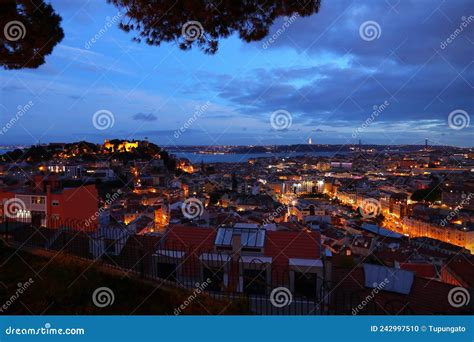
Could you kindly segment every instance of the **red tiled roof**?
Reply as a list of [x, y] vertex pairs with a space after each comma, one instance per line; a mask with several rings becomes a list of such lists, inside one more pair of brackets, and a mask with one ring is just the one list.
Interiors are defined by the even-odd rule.
[[[413, 283], [410, 293], [407, 295], [390, 292], [382, 290], [372, 299], [378, 307], [387, 310], [391, 309], [396, 311], [401, 310], [404, 305], [412, 309], [416, 315], [425, 314], [435, 314], [439, 313], [448, 314], [462, 314], [466, 307], [455, 308], [450, 305], [448, 301], [448, 293], [454, 286], [434, 280], [430, 280], [416, 276]], [[369, 295], [373, 289], [364, 287], [365, 279], [364, 271], [362, 267], [356, 267], [351, 269], [333, 268], [333, 285], [332, 292], [336, 294], [338, 290], [358, 295], [362, 299]], [[398, 309], [391, 304], [395, 301], [401, 305]], [[395, 312], [391, 314], [396, 314], [399, 312]]]
[[294, 223], [288, 222], [280, 222], [279, 225], [287, 228], [293, 231], [300, 231], [301, 229], [302, 228], [298, 225]]
[[400, 263], [400, 268], [406, 270], [415, 272], [416, 275], [420, 277], [427, 278], [433, 278], [437, 277], [437, 274], [435, 266], [431, 264], [411, 263]]
[[278, 265], [288, 265], [288, 258], [320, 259], [320, 234], [317, 232], [312, 232], [300, 231], [296, 232], [276, 231], [266, 231], [266, 238], [264, 254], [273, 258], [273, 262]]
[[466, 255], [463, 255], [451, 260], [447, 264], [447, 269], [451, 270], [458, 277], [470, 287], [474, 287], [474, 257]]
[[411, 257], [412, 257], [414, 253], [412, 249], [401, 249], [393, 250], [385, 249], [383, 250], [377, 251], [373, 254], [377, 257], [376, 258], [382, 261], [387, 264], [392, 264], [396, 261], [400, 262], [400, 263], [404, 262], [408, 262]]
[[[267, 231], [264, 249], [264, 255], [273, 258], [273, 262], [279, 265], [288, 266], [288, 259], [293, 258], [316, 259], [320, 259], [320, 234], [317, 232], [311, 232], [301, 231], [297, 232], [279, 231]], [[170, 227], [164, 237], [165, 241], [165, 248], [172, 249], [181, 249], [192, 253], [199, 251], [209, 251], [213, 250], [216, 233], [215, 229], [187, 226], [182, 226], [179, 225]]]
[[182, 249], [195, 251], [198, 250], [205, 250], [209, 251], [213, 248], [216, 234], [215, 230], [211, 228], [205, 228], [189, 226], [183, 226], [177, 225], [175, 226], [170, 226], [167, 231], [164, 237], [165, 239], [165, 247], [171, 249]]

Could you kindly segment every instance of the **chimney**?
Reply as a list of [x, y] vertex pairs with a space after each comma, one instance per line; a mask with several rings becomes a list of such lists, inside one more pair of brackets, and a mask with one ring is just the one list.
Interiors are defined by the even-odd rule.
[[232, 245], [232, 258], [230, 262], [230, 266], [228, 280], [227, 290], [233, 292], [238, 291], [240, 287], [241, 271], [241, 266], [239, 261], [240, 257], [241, 243], [241, 238], [240, 234], [233, 234], [231, 243]]
[[323, 261], [324, 273], [323, 278], [324, 276], [324, 280], [330, 284], [332, 281], [332, 252], [328, 249], [330, 248], [324, 248]]
[[238, 260], [240, 256], [241, 248], [241, 238], [240, 234], [234, 234], [232, 238], [232, 248], [233, 260]]
[[331, 292], [326, 289], [331, 288], [332, 284], [332, 253], [328, 248], [324, 248], [323, 251], [323, 282], [317, 290], [323, 295], [321, 299], [324, 305], [329, 305], [331, 297], [330, 296]]

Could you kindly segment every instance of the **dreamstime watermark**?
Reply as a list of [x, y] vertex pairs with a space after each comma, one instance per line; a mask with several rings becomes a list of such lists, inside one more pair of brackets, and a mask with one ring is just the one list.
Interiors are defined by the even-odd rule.
[[286, 130], [290, 128], [292, 124], [292, 117], [291, 113], [285, 110], [281, 109], [275, 111], [271, 114], [270, 121], [271, 125], [274, 129], [279, 131]]
[[202, 202], [198, 199], [193, 197], [187, 199], [183, 202], [181, 206], [181, 210], [184, 216], [189, 219], [193, 219], [198, 217], [202, 215], [204, 211], [204, 207]]
[[94, 127], [99, 130], [105, 130], [113, 127], [113, 126], [115, 122], [115, 118], [112, 112], [108, 110], [102, 109], [97, 111], [93, 114], [92, 121]]
[[5, 329], [5, 334], [8, 335], [85, 335], [85, 329], [81, 328], [53, 328], [50, 323], [44, 323], [44, 327], [36, 328], [17, 328], [10, 326]]
[[210, 105], [210, 101], [207, 101], [204, 105], [198, 106], [197, 106], [195, 111], [193, 115], [177, 130], [174, 133], [174, 137], [177, 139], [188, 129], [192, 126], [197, 119], [202, 116], [203, 113], [208, 109]]
[[449, 113], [448, 118], [448, 124], [450, 128], [456, 130], [460, 130], [468, 127], [470, 123], [470, 117], [468, 113], [464, 110], [460, 109], [456, 109]]
[[474, 16], [470, 15], [469, 17], [465, 17], [465, 16], [461, 17], [462, 22], [460, 23], [459, 27], [450, 34], [445, 40], [440, 43], [440, 48], [443, 50], [457, 38], [474, 20]]
[[103, 206], [90, 217], [85, 221], [85, 226], [88, 227], [95, 221], [96, 221], [99, 216], [116, 200], [119, 198], [122, 193], [120, 189], [111, 195], [109, 194], [106, 195], [105, 205]]
[[283, 307], [288, 306], [292, 303], [293, 299], [292, 293], [291, 292], [288, 288], [284, 287], [277, 287], [272, 290], [270, 294], [270, 301], [272, 305], [278, 308], [282, 308]]
[[20, 118], [24, 115], [34, 106], [34, 102], [30, 100], [29, 102], [28, 102], [24, 105], [20, 105], [17, 107], [17, 111], [13, 117], [2, 127], [0, 131], [0, 135], [7, 133], [7, 131], [15, 125]]
[[469, 291], [465, 288], [461, 287], [456, 287], [452, 289], [451, 289], [448, 294], [448, 301], [451, 306], [455, 308], [459, 308], [465, 306], [467, 306], [470, 302], [470, 295]]
[[463, 209], [466, 205], [468, 205], [470, 201], [473, 196], [473, 193], [469, 193], [468, 195], [464, 194], [460, 195], [463, 199], [461, 201], [440, 223], [441, 226], [444, 227], [455, 217], [459, 214], [459, 211]]
[[380, 38], [382, 31], [380, 25], [375, 21], [369, 20], [371, 21], [366, 21], [361, 24], [359, 28], [359, 34], [362, 39], [366, 41], [372, 41]]
[[374, 105], [373, 107], [373, 111], [371, 114], [365, 121], [362, 125], [353, 131], [352, 136], [354, 138], [355, 138], [364, 130], [369, 126], [370, 126], [375, 119], [390, 105], [389, 101], [385, 100], [381, 105]]
[[14, 20], [16, 21], [9, 21], [4, 27], [4, 35], [7, 40], [14, 42], [24, 38], [26, 35], [26, 29], [23, 23], [20, 21]]
[[295, 196], [290, 196], [290, 198], [288, 201], [288, 205], [281, 205], [277, 207], [274, 211], [272, 211], [268, 217], [262, 221], [262, 225], [270, 224], [273, 223], [275, 218], [279, 217], [281, 213], [288, 210], [290, 203], [296, 200], [298, 198]]
[[272, 44], [290, 27], [296, 20], [299, 16], [299, 13], [295, 13], [290, 17], [285, 17], [283, 23], [279, 29], [269, 38], [262, 44], [262, 49], [266, 49]]
[[378, 284], [376, 283], [373, 284], [374, 287], [372, 291], [366, 296], [362, 302], [352, 309], [352, 315], [356, 315], [367, 306], [369, 302], [373, 300], [373, 299], [384, 287], [388, 285], [389, 281], [386, 277], [382, 282]]
[[21, 295], [34, 283], [34, 279], [30, 278], [24, 283], [18, 283], [16, 292], [6, 300], [6, 302], [1, 306], [0, 307], [0, 313], [2, 313], [5, 311], [18, 300]]
[[212, 282], [210, 278], [207, 278], [204, 282], [200, 283], [196, 283], [195, 286], [196, 287], [193, 291], [191, 295], [189, 295], [185, 301], [177, 308], [175, 308], [174, 313], [176, 316], [182, 313], [196, 298], [204, 292], [205, 288], [209, 286]]
[[187, 21], [182, 27], [182, 35], [185, 39], [186, 41], [191, 42], [192, 42], [200, 38], [201, 38], [204, 33], [204, 30], [202, 24], [198, 21]]
[[102, 308], [113, 305], [115, 298], [114, 292], [109, 288], [107, 287], [99, 287], [93, 292], [92, 296], [92, 300], [95, 306]]
[[359, 208], [359, 211], [363, 218], [374, 218], [378, 216], [380, 214], [381, 210], [381, 202], [376, 199], [372, 198], [368, 198], [363, 200]]
[[124, 15], [120, 12], [117, 13], [117, 14], [112, 17], [108, 16], [106, 17], [106, 21], [103, 27], [90, 39], [85, 43], [84, 47], [88, 50], [105, 35], [105, 33]]
[[282, 206], [277, 207], [267, 218], [262, 221], [262, 225], [265, 225], [273, 223], [275, 218], [279, 217], [281, 213], [287, 210], [287, 207], [283, 205], [280, 205]]
[[3, 210], [4, 216], [8, 217], [9, 218], [16, 218], [19, 212], [27, 210], [26, 209], [26, 205], [24, 201], [19, 198], [11, 198], [7, 200], [6, 200], [3, 205]]

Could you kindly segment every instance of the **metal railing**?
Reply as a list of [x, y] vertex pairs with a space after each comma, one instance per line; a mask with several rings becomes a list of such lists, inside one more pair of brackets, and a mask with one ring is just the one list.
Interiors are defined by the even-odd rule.
[[295, 272], [287, 267], [262, 261], [258, 255], [244, 260], [242, 255], [229, 253], [229, 251], [210, 250], [189, 246], [168, 244], [159, 236], [130, 234], [126, 229], [108, 230], [107, 234], [90, 233], [68, 227], [69, 222], [56, 222], [55, 228], [36, 227], [27, 222], [4, 219], [1, 227], [6, 241], [17, 248], [35, 248], [63, 253], [90, 260], [101, 266], [114, 268], [156, 281], [160, 285], [173, 286], [193, 290], [200, 287], [208, 295], [214, 298], [244, 303], [249, 313], [265, 315], [351, 315], [416, 314], [405, 301], [391, 300], [381, 304], [380, 300], [366, 301], [367, 289], [356, 291], [347, 289], [342, 286], [334, 286], [329, 282], [324, 280], [320, 274]]

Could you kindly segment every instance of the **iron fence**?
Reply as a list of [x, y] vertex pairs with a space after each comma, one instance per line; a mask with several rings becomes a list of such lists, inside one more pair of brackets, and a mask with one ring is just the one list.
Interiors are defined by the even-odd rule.
[[159, 285], [172, 286], [193, 290], [199, 287], [212, 297], [219, 299], [245, 303], [249, 312], [264, 315], [349, 315], [416, 314], [404, 301], [391, 300], [384, 303], [374, 300], [365, 302], [367, 290], [350, 290], [334, 286], [320, 274], [300, 272], [293, 272], [287, 267], [263, 260], [259, 255], [244, 255], [214, 249], [208, 250], [196, 246], [170, 245], [161, 236], [145, 235], [138, 235], [124, 229], [110, 230], [105, 234], [93, 233], [71, 228], [69, 222], [56, 222], [54, 227], [36, 227], [30, 223], [4, 219], [1, 225], [3, 234], [6, 241], [18, 248], [34, 248], [67, 254], [94, 261], [98, 265], [114, 268], [156, 281]]

